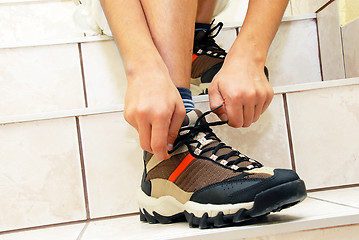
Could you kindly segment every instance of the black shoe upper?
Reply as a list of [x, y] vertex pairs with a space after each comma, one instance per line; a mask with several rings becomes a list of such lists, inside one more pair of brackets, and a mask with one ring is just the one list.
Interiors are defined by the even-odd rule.
[[298, 175], [292, 170], [279, 169], [275, 169], [273, 176], [266, 178], [245, 178], [250, 174], [246, 173], [241, 174], [243, 175], [238, 176], [213, 184], [207, 186], [194, 192], [190, 200], [196, 202], [203, 204], [232, 204], [239, 203], [252, 202], [257, 194], [273, 187], [299, 179]]

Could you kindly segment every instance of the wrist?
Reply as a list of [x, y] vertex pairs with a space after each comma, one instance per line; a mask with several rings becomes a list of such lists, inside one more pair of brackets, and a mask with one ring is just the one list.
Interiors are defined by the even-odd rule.
[[264, 48], [254, 41], [236, 41], [226, 57], [227, 62], [235, 62], [239, 61], [244, 62], [242, 61], [249, 62], [254, 63], [254, 64], [263, 66], [264, 67], [266, 61], [267, 53], [267, 49]]
[[157, 74], [160, 72], [167, 71], [167, 69], [162, 59], [162, 58], [156, 56], [156, 54], [152, 54], [150, 55], [143, 55], [136, 58], [132, 61], [124, 61], [124, 65], [127, 79], [129, 80], [132, 79], [137, 79], [138, 77], [139, 76], [144, 75], [148, 77], [152, 78]]

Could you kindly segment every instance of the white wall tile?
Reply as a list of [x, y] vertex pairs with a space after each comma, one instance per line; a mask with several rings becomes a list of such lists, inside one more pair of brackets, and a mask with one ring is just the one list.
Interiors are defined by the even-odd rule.
[[[224, 23], [243, 22], [247, 12], [249, 0], [232, 0], [231, 2], [230, 0], [226, 8], [219, 14], [215, 18], [217, 22], [219, 21]], [[290, 16], [292, 15], [291, 8], [291, 3], [289, 2], [286, 10], [284, 14], [284, 16]]]
[[296, 15], [300, 15], [314, 13], [329, 1], [330, 0], [290, 0], [292, 7], [292, 11], [294, 16]]
[[357, 77], [359, 77], [359, 23], [359, 19], [357, 19], [352, 22], [342, 27], [342, 36], [343, 46], [344, 56], [345, 66], [346, 78]]
[[223, 29], [222, 29], [218, 36], [215, 39], [217, 44], [228, 52], [232, 45], [236, 39], [237, 35], [236, 29], [234, 28], [225, 28]]
[[341, 37], [338, 4], [337, 0], [329, 5], [317, 14], [318, 31], [319, 39], [321, 62], [322, 68], [323, 80], [333, 80], [346, 78], [345, 77], [343, 54]]
[[97, 107], [117, 105], [124, 103], [124, 99], [126, 90], [127, 82], [122, 60], [114, 41], [100, 41], [102, 42], [86, 43], [82, 44], [82, 49], [84, 69], [85, 78], [88, 102], [89, 107]]
[[0, 231], [78, 220], [85, 218], [84, 194], [83, 190], [76, 125], [74, 117], [61, 119], [0, 125], [0, 220]]
[[[257, 160], [266, 166], [269, 166], [279, 168], [291, 168], [291, 164], [288, 139], [282, 96], [283, 95], [275, 95], [273, 100], [269, 108], [261, 117], [258, 122], [254, 123], [248, 128], [235, 129], [226, 125], [213, 128], [216, 134], [220, 137], [222, 141], [234, 147], [248, 156]], [[209, 110], [209, 103], [205, 102], [196, 105], [196, 107], [203, 111]], [[207, 117], [207, 121], [217, 121], [219, 120], [215, 114], [212, 114]]]
[[280, 26], [277, 34], [272, 43], [268, 53], [266, 64], [269, 70], [269, 78], [272, 86], [277, 86], [311, 82], [317, 82], [321, 81], [321, 75], [319, 57], [318, 42], [316, 24], [315, 20], [310, 19], [306, 20], [283, 22]]
[[27, 240], [42, 240], [46, 239], [57, 240], [77, 240], [81, 232], [85, 225], [86, 224], [74, 224], [70, 225], [62, 226], [40, 229], [27, 231], [23, 231], [14, 233], [1, 235], [1, 240], [20, 240], [18, 239]]
[[16, 3], [0, 4], [0, 27], [1, 31], [0, 38], [0, 43], [9, 43], [33, 41], [38, 41], [56, 39], [62, 39], [72, 37], [78, 37], [83, 36], [82, 31], [76, 27], [72, 17], [73, 12], [75, 8], [75, 4], [70, 0], [64, 0], [60, 1], [35, 2], [21, 3]]
[[69, 44], [65, 45], [60, 45], [48, 46], [5, 49], [0, 49], [0, 86], [1, 84], [0, 93], [1, 98], [0, 105], [0, 112], [2, 116], [9, 115], [26, 114], [64, 110], [81, 108], [85, 105], [84, 101], [80, 63], [77, 44]]
[[229, 2], [225, 9], [219, 14], [215, 18], [217, 22], [229, 23], [238, 22], [243, 22], [244, 19], [248, 8], [248, 4], [249, 0], [237, 0], [233, 1], [234, 0], [230, 1]]
[[138, 142], [138, 136], [136, 130], [126, 123], [122, 113], [111, 113], [80, 118], [85, 164], [91, 217], [100, 217], [121, 214], [136, 212], [138, 211], [137, 196], [143, 171], [143, 158], [142, 151]]
[[359, 183], [359, 175], [356, 173], [359, 168], [359, 150], [358, 146], [359, 136], [359, 106], [358, 95], [359, 85], [321, 89], [288, 94], [288, 103], [294, 150], [297, 171], [305, 181], [309, 189]]

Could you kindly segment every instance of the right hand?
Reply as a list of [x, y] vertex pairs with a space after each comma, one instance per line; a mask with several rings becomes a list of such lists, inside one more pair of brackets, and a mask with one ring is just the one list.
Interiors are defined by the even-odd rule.
[[186, 113], [182, 99], [177, 89], [171, 80], [170, 76], [166, 67], [151, 68], [148, 72], [144, 68], [140, 71], [136, 71], [127, 75], [128, 84], [126, 94], [124, 116], [126, 121], [138, 130], [141, 148], [146, 151], [153, 153], [159, 160], [164, 160], [170, 158], [168, 152], [172, 147], [184, 119]]

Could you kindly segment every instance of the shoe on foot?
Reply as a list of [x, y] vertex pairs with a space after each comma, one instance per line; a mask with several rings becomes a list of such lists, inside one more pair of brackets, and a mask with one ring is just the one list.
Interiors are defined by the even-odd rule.
[[210, 111], [203, 114], [198, 110], [191, 110], [186, 116], [174, 145], [174, 149], [171, 153], [171, 158], [160, 162], [152, 153], [144, 152], [144, 163], [145, 167], [138, 197], [141, 221], [146, 221], [150, 223], [169, 223], [181, 221], [188, 221], [191, 227], [207, 228], [228, 226], [268, 214], [294, 205], [305, 199], [306, 191], [304, 183], [294, 171], [290, 170], [266, 168], [256, 161], [244, 155], [237, 150], [223, 143], [213, 132], [210, 127], [226, 123], [221, 121], [210, 123], [206, 122], [205, 117]]
[[[214, 77], [222, 67], [224, 60], [227, 54], [225, 50], [220, 47], [216, 42], [214, 38], [218, 35], [221, 30], [223, 26], [223, 22], [219, 22], [216, 26], [212, 27], [214, 19], [207, 30], [199, 30], [195, 31], [192, 60], [191, 79], [191, 90], [194, 95], [199, 95], [208, 94], [208, 89], [210, 84]], [[265, 67], [264, 72], [268, 80], [269, 76], [268, 69]], [[216, 34], [214, 32], [217, 30]]]

